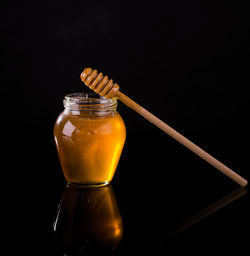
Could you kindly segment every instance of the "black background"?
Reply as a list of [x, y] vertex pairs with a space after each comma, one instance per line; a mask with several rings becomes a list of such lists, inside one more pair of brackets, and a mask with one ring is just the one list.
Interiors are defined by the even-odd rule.
[[[249, 16], [247, 7], [243, 3], [226, 1], [157, 1], [3, 1], [1, 8], [1, 67], [2, 115], [1, 122], [3, 147], [2, 174], [2, 186], [4, 190], [3, 211], [7, 216], [3, 219], [10, 256], [13, 249], [26, 251], [30, 247], [35, 255], [40, 250], [49, 255], [54, 245], [49, 232], [65, 182], [62, 174], [53, 139], [53, 128], [56, 118], [63, 109], [62, 100], [67, 93], [89, 91], [80, 80], [80, 74], [86, 66], [93, 67], [106, 74], [119, 84], [123, 92], [167, 123], [246, 178], [249, 178], [248, 165], [249, 149], [249, 93]], [[190, 208], [186, 197], [180, 203], [191, 209], [193, 213], [236, 188], [236, 185], [134, 112], [119, 102], [118, 110], [126, 123], [127, 131], [127, 141], [113, 183], [121, 210], [132, 234], [133, 219], [126, 212], [127, 205], [137, 205], [134, 198], [130, 203], [126, 195], [129, 189], [130, 198], [142, 197], [159, 187], [167, 187], [166, 192], [170, 198], [172, 189], [179, 189], [180, 194], [191, 194]], [[176, 241], [178, 248], [187, 238], [201, 241], [200, 235], [206, 238], [216, 235], [210, 244], [202, 245], [210, 247], [222, 240], [224, 246], [228, 239], [237, 246], [245, 246], [243, 236], [237, 239], [233, 234], [240, 233], [250, 227], [246, 217], [248, 195], [238, 203], [239, 212], [231, 208], [202, 226]], [[225, 219], [232, 223], [231, 233], [225, 228], [229, 226]], [[128, 241], [122, 248], [128, 248], [132, 251]], [[144, 211], [149, 207], [145, 199]], [[239, 227], [235, 220], [241, 218]], [[197, 208], [193, 207], [199, 201]]]

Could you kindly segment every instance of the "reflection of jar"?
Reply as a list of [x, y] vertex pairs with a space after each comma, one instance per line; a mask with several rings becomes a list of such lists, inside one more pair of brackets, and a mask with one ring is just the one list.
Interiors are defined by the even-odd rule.
[[54, 223], [54, 230], [60, 243], [61, 243], [64, 251], [77, 251], [100, 252], [116, 249], [121, 240], [123, 233], [123, 223], [112, 186], [110, 185], [102, 187], [92, 187], [80, 186], [72, 184], [67, 184], [58, 208], [58, 211], [56, 219]]
[[108, 99], [92, 93], [74, 93], [66, 96], [64, 102], [65, 110], [59, 115], [54, 128], [54, 135], [59, 156], [64, 175], [67, 181], [73, 183], [89, 185], [104, 185], [109, 183], [112, 179], [116, 169], [123, 147], [125, 141], [126, 133], [125, 125], [120, 115], [116, 112], [117, 102], [115, 99]]

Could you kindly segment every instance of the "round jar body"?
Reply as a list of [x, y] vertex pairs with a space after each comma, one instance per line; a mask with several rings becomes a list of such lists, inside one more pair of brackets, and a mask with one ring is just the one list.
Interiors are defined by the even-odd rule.
[[[54, 128], [54, 136], [61, 165], [66, 181], [77, 184], [99, 186], [108, 184], [112, 179], [119, 161], [122, 150], [125, 142], [126, 132], [124, 121], [116, 110], [117, 100], [110, 100], [91, 94], [71, 94], [65, 97], [64, 105], [66, 109], [59, 115]], [[77, 102], [75, 105], [75, 98]]]

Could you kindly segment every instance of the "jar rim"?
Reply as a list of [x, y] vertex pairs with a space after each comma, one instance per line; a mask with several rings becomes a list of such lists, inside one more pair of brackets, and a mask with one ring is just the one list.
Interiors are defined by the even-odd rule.
[[83, 110], [98, 110], [116, 109], [117, 105], [117, 100], [115, 99], [108, 99], [93, 92], [76, 92], [78, 93], [74, 93], [68, 94], [66, 95], [63, 102], [65, 108]]

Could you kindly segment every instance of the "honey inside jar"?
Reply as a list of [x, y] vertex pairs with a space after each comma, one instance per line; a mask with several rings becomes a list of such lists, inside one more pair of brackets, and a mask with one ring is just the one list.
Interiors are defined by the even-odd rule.
[[115, 99], [109, 99], [90, 93], [79, 93], [66, 95], [64, 102], [65, 110], [59, 115], [54, 128], [54, 135], [59, 156], [63, 172], [66, 180], [71, 183], [91, 185], [105, 185], [111, 181], [116, 170], [125, 141], [126, 133], [125, 125], [121, 116], [116, 110], [117, 102]]

